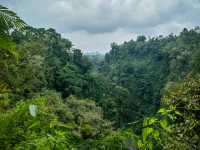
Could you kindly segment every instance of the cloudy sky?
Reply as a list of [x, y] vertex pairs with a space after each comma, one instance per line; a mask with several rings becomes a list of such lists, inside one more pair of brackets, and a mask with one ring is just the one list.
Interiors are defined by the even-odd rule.
[[131, 39], [135, 39], [138, 35], [155, 36], [160, 34], [165, 35], [172, 33], [178, 34], [184, 27], [191, 28], [200, 25], [200, 0], [0, 0], [0, 4], [6, 6], [15, 11], [30, 25], [37, 27], [50, 27], [54, 28], [65, 37], [69, 39], [74, 43], [75, 47], [83, 49], [86, 52], [93, 52], [97, 51], [103, 53], [109, 51], [111, 42], [121, 43]]

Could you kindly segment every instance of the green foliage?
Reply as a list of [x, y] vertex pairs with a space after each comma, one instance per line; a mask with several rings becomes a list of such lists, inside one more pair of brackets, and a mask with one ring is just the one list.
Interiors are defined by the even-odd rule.
[[[16, 48], [16, 46], [14, 42], [13, 43], [11, 39], [9, 36], [9, 30], [13, 29], [17, 29], [18, 30], [26, 26], [26, 25], [23, 20], [22, 20], [12, 11], [5, 7], [1, 5], [0, 6], [0, 61], [0, 69], [1, 67], [0, 74], [0, 86], [2, 86], [10, 88], [9, 85], [6, 80], [5, 76], [5, 72], [7, 72], [8, 68], [8, 63], [13, 57], [17, 57], [18, 55], [15, 48]], [[0, 89], [0, 94], [5, 90]]]
[[[59, 137], [62, 131], [60, 125], [62, 124], [58, 122], [58, 117], [53, 113], [54, 109], [57, 109], [52, 105], [51, 107], [50, 103], [54, 103], [48, 99], [48, 100], [44, 97], [39, 97], [35, 99], [28, 102], [22, 101], [17, 104], [16, 107], [7, 110], [5, 113], [1, 114], [1, 119], [0, 124], [1, 128], [0, 133], [1, 131], [1, 149], [41, 149], [47, 146], [47, 149], [51, 149], [51, 147], [57, 147], [56, 143], [58, 142], [58, 147], [60, 142], [60, 143], [64, 142]], [[36, 105], [38, 109], [36, 117], [31, 116], [29, 112], [29, 106], [33, 104]], [[50, 142], [53, 138], [57, 138], [61, 141], [58, 141], [55, 143], [50, 144]], [[67, 138], [65, 136], [65, 142], [67, 142]], [[58, 131], [60, 127], [60, 131], [58, 133], [57, 129]], [[67, 136], [66, 133], [63, 135]], [[57, 99], [56, 98], [54, 97], [56, 101]]]
[[136, 148], [136, 144], [135, 142], [138, 137], [134, 134], [133, 135], [132, 130], [122, 130], [120, 131], [116, 131], [112, 132], [107, 136], [102, 139], [104, 140], [99, 141], [94, 145], [93, 149], [103, 150], [107, 149], [105, 150], [125, 150], [134, 149]]
[[183, 82], [178, 84], [174, 87], [173, 88], [168, 90], [165, 95], [162, 101], [165, 106], [170, 110], [171, 114], [169, 114], [169, 118], [173, 121], [173, 124], [168, 124], [171, 129], [168, 140], [170, 140], [166, 142], [166, 148], [169, 148], [174, 147], [177, 149], [198, 149], [200, 142], [199, 144], [200, 139], [199, 135], [200, 135], [199, 129], [198, 129], [200, 124], [199, 119], [199, 115], [198, 115], [200, 110], [199, 99], [199, 88], [200, 83], [199, 79], [199, 75], [191, 76], [190, 74]]
[[10, 55], [16, 56], [18, 55], [16, 51], [16, 45], [15, 43], [11, 41], [9, 37], [5, 35], [1, 36], [3, 35], [0, 35], [0, 50], [2, 51], [0, 57], [1, 55], [1, 58], [5, 57], [4, 58], [9, 56]]
[[95, 71], [99, 71], [98, 70], [101, 66], [101, 64], [104, 60], [104, 56], [105, 58], [104, 54], [102, 54], [97, 52], [95, 53], [86, 53], [85, 56], [87, 56], [94, 66], [93, 68]]
[[6, 55], [7, 57], [9, 54], [13, 54], [16, 55], [15, 47], [15, 43], [13, 43], [8, 35], [9, 35], [9, 31], [12, 29], [20, 30], [26, 26], [25, 22], [19, 17], [18, 17], [16, 13], [1, 5], [0, 6], [0, 43], [1, 57]]
[[[0, 148], [3, 149], [45, 149], [55, 149], [62, 150], [60, 149], [83, 148], [89, 146], [87, 142], [95, 142], [95, 139], [99, 140], [111, 132], [111, 124], [103, 119], [101, 108], [96, 106], [93, 101], [85, 100], [78, 100], [74, 97], [69, 97], [65, 104], [61, 99], [60, 96], [55, 93], [47, 92], [33, 99], [26, 101], [21, 101], [11, 108], [7, 109], [4, 113], [1, 114], [0, 125], [0, 135], [1, 133], [0, 142]], [[36, 112], [36, 116], [32, 116], [30, 113], [30, 105], [34, 105], [37, 107]], [[1, 104], [0, 110], [6, 106]]]
[[16, 13], [1, 5], [0, 6], [0, 32], [1, 34], [4, 33], [10, 29], [20, 29], [26, 26], [25, 22], [19, 17], [18, 17]]
[[[99, 55], [91, 56], [83, 55], [82, 50], [73, 48], [73, 44], [67, 39], [62, 38], [61, 35], [51, 28], [49, 29], [28, 27], [15, 13], [0, 5], [0, 124], [0, 149], [30, 150], [34, 149], [39, 150], [48, 149], [46, 150], [79, 149], [84, 150], [88, 149], [97, 150], [128, 150], [139, 149], [150, 150], [157, 149], [194, 150], [199, 149], [200, 145], [199, 116], [200, 107], [199, 102], [200, 95], [199, 64], [200, 56], [199, 52], [200, 46], [199, 42], [200, 36], [199, 27], [190, 30], [184, 29], [179, 36], [170, 35], [166, 37], [161, 36], [148, 39], [144, 36], [138, 36], [137, 40], [132, 40], [119, 45], [115, 43], [111, 43], [111, 51], [105, 55], [105, 60]], [[23, 32], [19, 30], [23, 28]]]
[[[147, 149], [146, 143], [151, 142], [156, 142], [155, 146], [158, 145], [164, 149], [175, 149], [179, 150], [183, 149], [185, 150], [194, 149], [198, 149], [200, 144], [199, 129], [199, 113], [200, 107], [198, 102], [199, 96], [199, 87], [200, 83], [199, 79], [199, 75], [193, 76], [192, 79], [190, 75], [182, 82], [176, 85], [176, 87], [171, 88], [166, 91], [165, 95], [162, 100], [163, 104], [163, 108], [160, 109], [155, 117], [149, 118], [145, 118], [143, 126], [144, 128], [142, 132], [143, 139], [137, 142], [139, 146], [143, 149]], [[147, 138], [150, 134], [153, 138]]]
[[198, 64], [199, 60], [199, 49], [200, 47], [198, 38], [200, 38], [199, 27], [191, 30], [183, 30], [179, 36], [176, 36], [172, 34], [166, 37], [160, 36], [155, 38], [151, 38], [147, 40], [144, 36], [139, 36], [136, 41], [131, 40], [120, 45], [113, 43], [111, 46], [111, 51], [105, 55], [105, 60], [102, 65], [99, 69], [102, 74], [109, 77], [111, 81], [116, 83], [116, 84], [125, 88], [129, 91], [130, 94], [126, 100], [129, 104], [128, 110], [130, 115], [125, 123], [130, 122], [136, 121], [147, 116], [155, 114], [159, 107], [161, 98], [166, 87], [166, 85], [173, 84], [184, 79], [188, 73], [193, 72], [198, 72], [199, 70]]
[[[20, 58], [17, 63], [15, 67], [15, 74], [24, 72], [24, 76], [18, 75], [14, 75], [20, 77], [19, 82], [17, 79], [16, 81], [18, 85], [15, 85], [18, 87], [22, 85], [19, 89], [23, 89], [20, 92], [22, 96], [29, 97], [33, 96], [33, 94], [44, 89], [54, 89], [62, 93], [62, 97], [67, 97], [71, 95], [71, 94], [79, 96], [84, 97], [83, 93], [84, 87], [88, 86], [87, 79], [88, 81], [88, 72], [91, 68], [91, 64], [87, 58], [83, 56], [80, 50], [72, 49], [72, 43], [68, 40], [62, 38], [60, 34], [56, 33], [55, 29], [50, 29], [46, 30], [42, 28], [41, 29], [37, 29], [30, 27], [26, 27], [23, 32], [16, 31], [12, 32], [12, 36], [13, 40], [17, 43], [17, 48], [20, 53]], [[24, 80], [29, 81], [30, 84], [23, 85]]]

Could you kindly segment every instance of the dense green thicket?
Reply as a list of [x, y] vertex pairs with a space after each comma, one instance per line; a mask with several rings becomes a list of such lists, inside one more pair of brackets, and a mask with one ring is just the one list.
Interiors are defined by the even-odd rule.
[[[78, 100], [74, 97], [69, 97], [64, 103], [61, 99], [60, 96], [53, 92], [46, 92], [32, 99], [24, 101], [24, 100], [19, 101], [13, 108], [5, 109], [5, 107], [9, 107], [10, 103], [9, 99], [1, 99], [1, 111], [3, 112], [0, 117], [0, 123], [1, 127], [0, 132], [1, 135], [0, 140], [0, 149], [67, 149], [78, 148], [85, 149], [92, 144], [93, 144], [110, 133], [111, 131], [111, 123], [103, 119], [101, 108], [95, 105], [94, 101], [86, 100]], [[31, 115], [30, 110], [29, 111], [31, 105], [36, 107], [35, 116]]]
[[199, 97], [200, 91], [200, 84], [199, 75], [192, 75], [194, 76], [189, 75], [182, 81], [177, 84], [170, 87], [166, 90], [165, 95], [162, 99], [162, 105], [159, 111], [152, 117], [145, 118], [143, 124], [142, 137], [138, 141], [138, 146], [142, 149], [164, 149], [169, 150], [167, 149], [184, 150], [198, 150], [200, 146], [200, 129], [199, 131], [200, 121], [199, 115], [200, 109], [199, 101], [200, 95]]
[[186, 75], [190, 72], [199, 72], [199, 55], [200, 45], [199, 41], [200, 37], [199, 28], [196, 28], [191, 30], [184, 29], [179, 36], [173, 35], [172, 34], [166, 37], [160, 36], [156, 38], [151, 38], [147, 40], [144, 36], [139, 36], [136, 41], [132, 40], [121, 45], [114, 43], [111, 46], [112, 48], [110, 52], [106, 54], [105, 61], [100, 69], [103, 74], [108, 75], [111, 80], [121, 86], [127, 89], [130, 94], [128, 100], [129, 106], [128, 110], [130, 111], [128, 116], [129, 120], [127, 121], [137, 120], [144, 116], [152, 114], [159, 108], [160, 100], [163, 94], [164, 88], [167, 84], [172, 84], [185, 78]]
[[123, 114], [125, 111], [121, 110], [123, 104], [124, 108], [127, 104], [124, 100], [128, 96], [128, 92], [125, 88], [121, 87], [115, 83], [113, 83], [102, 75], [98, 73], [95, 73], [95, 65], [92, 64], [87, 57], [82, 54], [81, 50], [73, 49], [70, 40], [62, 39], [61, 36], [52, 29], [44, 30], [46, 29], [35, 29], [31, 27], [27, 27], [23, 32], [16, 31], [12, 32], [11, 36], [14, 42], [17, 43], [17, 51], [20, 57], [15, 61], [15, 65], [8, 65], [12, 68], [8, 68], [9, 76], [7, 76], [9, 82], [15, 97], [20, 98], [28, 98], [33, 97], [36, 93], [41, 92], [47, 89], [51, 90], [55, 90], [61, 93], [63, 98], [65, 98], [71, 95], [75, 95], [81, 98], [87, 98], [95, 100], [104, 110], [105, 117], [112, 121], [118, 127], [123, 125], [123, 123], [128, 121], [123, 121]]
[[26, 25], [15, 13], [0, 5], [0, 118], [0, 149], [9, 150], [13, 149], [18, 150], [30, 150], [34, 149], [41, 150], [83, 149], [102, 150], [125, 150], [142, 149], [146, 150], [159, 149], [195, 150], [200, 148], [200, 133], [199, 129], [200, 121], [200, 107], [199, 102], [200, 96], [200, 83], [199, 79], [200, 67], [200, 29], [196, 28], [191, 30], [185, 29], [178, 36], [172, 35], [147, 39], [143, 36], [120, 45], [113, 43], [111, 51], [105, 55], [105, 61], [98, 55], [83, 55], [80, 49], [73, 49], [73, 44], [67, 39], [62, 38], [54, 29], [37, 29]]

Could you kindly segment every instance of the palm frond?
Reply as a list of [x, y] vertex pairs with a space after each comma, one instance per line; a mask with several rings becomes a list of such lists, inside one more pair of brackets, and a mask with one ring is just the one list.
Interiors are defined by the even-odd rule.
[[16, 13], [1, 5], [0, 6], [0, 56], [4, 54], [4, 55], [6, 54], [7, 55], [8, 53], [13, 55], [16, 56], [17, 56], [17, 54], [15, 48], [15, 43], [13, 43], [9, 36], [9, 32], [11, 29], [18, 30], [23, 28], [27, 25], [26, 24], [20, 17], [18, 17]]
[[25, 27], [26, 25], [26, 23], [19, 17], [18, 17], [16, 13], [1, 5], [0, 6], [0, 31], [5, 31], [10, 29], [14, 29], [18, 30]]

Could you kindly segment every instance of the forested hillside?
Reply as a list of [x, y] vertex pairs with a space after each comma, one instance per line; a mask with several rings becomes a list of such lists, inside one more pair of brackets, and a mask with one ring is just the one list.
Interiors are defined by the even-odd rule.
[[120, 45], [115, 43], [111, 43], [111, 50], [103, 58], [99, 55], [83, 55], [82, 50], [73, 48], [73, 41], [64, 38], [53, 29], [35, 28], [28, 25], [22, 20], [12, 11], [7, 8], [0, 5], [0, 150], [84, 150], [165, 150], [196, 150], [200, 149], [200, 28], [197, 27], [190, 30], [185, 28], [179, 35], [160, 36], [147, 39], [145, 36], [138, 36], [136, 40], [127, 41]]
[[161, 36], [153, 38], [148, 39], [144, 36], [139, 36], [136, 41], [132, 40], [121, 45], [114, 43], [111, 46], [112, 48], [110, 52], [106, 54], [105, 61], [100, 69], [100, 70], [104, 75], [108, 75], [111, 80], [121, 86], [127, 89], [130, 93], [128, 100], [129, 106], [131, 108], [128, 108], [130, 112], [126, 118], [129, 118], [128, 123], [132, 120], [137, 120], [144, 116], [152, 114], [159, 108], [160, 104], [160, 100], [164, 93], [165, 89], [176, 84], [176, 82], [183, 80], [189, 73], [196, 73], [200, 71], [199, 64], [200, 45], [199, 41], [200, 37], [200, 31], [199, 27], [191, 30], [183, 29], [179, 36], [174, 35], [172, 34], [166, 37]]

